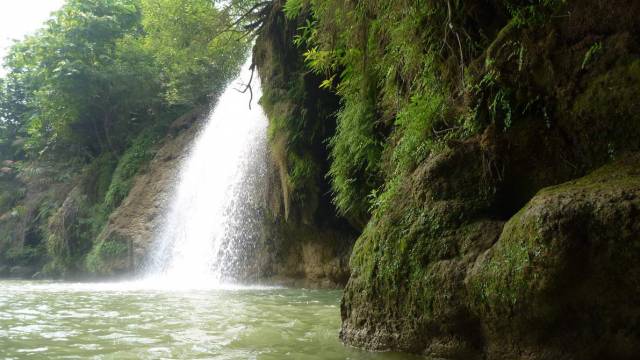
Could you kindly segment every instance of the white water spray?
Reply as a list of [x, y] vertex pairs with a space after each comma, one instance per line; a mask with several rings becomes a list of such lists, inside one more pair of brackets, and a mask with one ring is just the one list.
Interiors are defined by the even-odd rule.
[[236, 243], [246, 238], [244, 232], [249, 232], [253, 221], [244, 209], [254, 206], [257, 201], [255, 191], [257, 183], [264, 173], [264, 158], [266, 151], [266, 134], [267, 120], [262, 108], [255, 101], [261, 97], [260, 80], [255, 78], [252, 82], [253, 104], [249, 110], [249, 93], [241, 93], [236, 89], [243, 88], [242, 81], [248, 81], [250, 77], [249, 65], [245, 64], [239, 77], [230, 84], [220, 98], [203, 125], [183, 163], [162, 225], [154, 241], [155, 246], [148, 271], [148, 280], [160, 282], [163, 286], [188, 287], [209, 287], [219, 285], [224, 279], [225, 266], [234, 261], [234, 249], [244, 245]]

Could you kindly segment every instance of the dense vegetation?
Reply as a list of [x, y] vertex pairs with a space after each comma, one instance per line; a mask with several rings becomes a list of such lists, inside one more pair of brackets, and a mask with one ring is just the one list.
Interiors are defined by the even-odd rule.
[[[445, 1], [392, 1], [291, 0], [274, 2], [287, 17], [271, 16], [273, 27], [296, 27], [298, 31], [270, 32], [259, 39], [259, 54], [275, 53], [293, 42], [307, 67], [299, 71], [298, 57], [266, 56], [261, 70], [270, 75], [265, 85], [265, 99], [271, 122], [272, 144], [281, 155], [289, 199], [304, 199], [313, 189], [303, 184], [317, 183], [317, 174], [303, 169], [318, 169], [308, 140], [320, 136], [329, 153], [327, 176], [336, 210], [361, 232], [351, 256], [351, 274], [342, 303], [342, 340], [354, 345], [380, 350], [397, 349], [424, 353], [434, 358], [476, 359], [495, 358], [569, 359], [574, 358], [634, 358], [640, 343], [635, 320], [625, 321], [638, 307], [624, 297], [639, 291], [616, 267], [622, 246], [637, 247], [637, 226], [633, 213], [639, 210], [637, 167], [640, 131], [639, 104], [634, 99], [640, 96], [639, 6], [633, 1], [619, 0], [613, 2], [553, 0]], [[339, 97], [339, 103], [324, 121], [337, 124], [334, 132], [314, 124], [315, 103], [300, 106], [302, 100], [323, 97], [298, 84], [308, 84], [309, 72], [322, 78], [320, 88]], [[635, 273], [637, 266], [625, 256], [625, 266]], [[586, 176], [597, 168], [613, 161], [613, 165]], [[294, 61], [283, 69], [277, 66], [281, 61]]]
[[38, 32], [15, 44], [4, 62], [9, 73], [0, 81], [0, 155], [3, 165], [0, 181], [0, 256], [8, 266], [48, 262], [47, 272], [58, 273], [85, 269], [85, 258], [108, 216], [127, 195], [133, 177], [153, 155], [154, 146], [163, 136], [170, 121], [193, 107], [212, 101], [237, 72], [246, 55], [248, 43], [236, 29], [243, 25], [236, 17], [250, 2], [237, 1], [218, 4], [210, 1], [122, 0], [69, 0]]
[[[150, 160], [171, 119], [197, 105], [213, 101], [237, 70], [254, 36], [253, 58], [263, 84], [262, 105], [269, 118], [268, 136], [272, 162], [266, 199], [275, 236], [266, 240], [268, 249], [278, 248], [277, 235], [289, 249], [324, 241], [334, 247], [358, 234], [350, 262], [350, 274], [342, 305], [342, 339], [353, 345], [379, 350], [395, 349], [426, 354], [434, 358], [633, 359], [640, 350], [638, 323], [638, 214], [640, 210], [640, 101], [640, 3], [627, 0], [468, 0], [274, 0], [270, 1], [148, 0], [70, 0], [41, 31], [15, 45], [6, 61], [9, 72], [0, 85], [0, 256], [7, 265], [40, 264], [50, 275], [100, 269], [104, 258], [118, 258], [131, 249], [121, 240], [94, 242], [110, 214], [128, 195], [134, 177]], [[326, 266], [339, 282], [346, 278], [342, 259]], [[297, 269], [299, 254], [293, 256], [263, 255]], [[335, 253], [312, 256], [328, 248], [320, 246], [301, 256], [330, 259]]]
[[[396, 191], [400, 180], [405, 177], [434, 150], [451, 140], [467, 138], [480, 132], [488, 123], [498, 121], [506, 130], [511, 124], [511, 116], [502, 119], [499, 113], [511, 111], [509, 89], [495, 89], [487, 104], [468, 104], [469, 94], [482, 92], [497, 84], [491, 73], [482, 79], [475, 79], [473, 69], [467, 68], [490, 44], [492, 37], [509, 18], [520, 26], [540, 26], [555, 9], [563, 5], [565, 1], [540, 1], [504, 2], [490, 9], [458, 1], [378, 1], [358, 2], [289, 0], [283, 10], [291, 19], [302, 13], [309, 13], [307, 23], [302, 27], [295, 41], [302, 48], [308, 68], [326, 78], [321, 87], [334, 91], [340, 96], [342, 103], [338, 116], [338, 130], [330, 142], [332, 163], [329, 173], [338, 210], [344, 215], [365, 220]], [[491, 111], [492, 119], [482, 115], [486, 110]], [[531, 104], [529, 111], [535, 110], [535, 104]]]

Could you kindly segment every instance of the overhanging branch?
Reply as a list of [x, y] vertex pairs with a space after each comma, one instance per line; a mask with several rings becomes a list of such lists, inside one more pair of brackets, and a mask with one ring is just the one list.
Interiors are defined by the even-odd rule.
[[245, 89], [238, 89], [235, 88], [233, 89], [243, 94], [249, 91], [250, 95], [249, 104], [249, 109], [251, 109], [251, 105], [253, 97], [253, 93], [251, 85], [253, 79], [255, 68], [255, 63], [252, 63], [250, 67], [251, 73], [249, 81], [245, 84], [240, 84], [245, 87], [243, 88]]

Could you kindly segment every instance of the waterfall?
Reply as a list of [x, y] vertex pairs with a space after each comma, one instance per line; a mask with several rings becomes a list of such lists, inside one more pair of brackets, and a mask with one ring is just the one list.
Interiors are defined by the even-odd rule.
[[260, 80], [254, 77], [252, 82], [253, 104], [249, 109], [249, 92], [241, 93], [238, 89], [244, 89], [243, 80], [248, 81], [251, 75], [249, 65], [245, 64], [238, 78], [231, 83], [220, 97], [196, 137], [183, 162], [161, 225], [155, 237], [147, 272], [147, 278], [180, 287], [214, 286], [225, 281], [225, 276], [239, 256], [238, 250], [248, 245], [243, 243], [257, 233], [255, 214], [259, 199], [257, 190], [265, 172], [266, 136], [267, 119], [262, 109], [255, 101], [261, 97]]

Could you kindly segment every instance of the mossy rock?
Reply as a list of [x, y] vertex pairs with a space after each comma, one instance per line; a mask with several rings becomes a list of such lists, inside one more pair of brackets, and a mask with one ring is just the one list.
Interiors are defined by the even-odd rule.
[[482, 321], [487, 332], [490, 354], [512, 358], [527, 356], [532, 359], [631, 359], [640, 352], [640, 308], [637, 304], [640, 290], [640, 155], [633, 155], [600, 169], [581, 179], [541, 190], [530, 202], [507, 223], [498, 242], [486, 253], [478, 258], [466, 281], [471, 298], [471, 309]]
[[375, 216], [356, 243], [351, 260], [352, 273], [343, 298], [342, 309], [343, 324], [341, 336], [346, 343], [377, 350], [399, 349], [405, 351], [424, 353], [435, 358], [458, 359], [479, 359], [482, 345], [479, 326], [467, 311], [464, 281], [466, 270], [476, 257], [496, 241], [502, 229], [503, 221], [489, 218], [494, 206], [493, 188], [495, 179], [487, 173], [479, 141], [475, 140], [456, 144], [451, 148], [433, 154], [403, 182], [386, 209]]
[[94, 275], [103, 276], [113, 276], [131, 272], [131, 241], [124, 237], [116, 233], [111, 233], [109, 237], [101, 238], [88, 255], [86, 259], [86, 266], [88, 271]]

